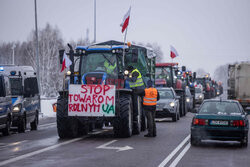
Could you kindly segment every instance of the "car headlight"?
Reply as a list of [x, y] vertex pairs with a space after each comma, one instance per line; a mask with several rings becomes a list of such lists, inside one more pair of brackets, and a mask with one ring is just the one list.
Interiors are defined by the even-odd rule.
[[69, 76], [71, 75], [71, 71], [67, 71], [66, 75]]
[[176, 106], [175, 105], [174, 101], [173, 103], [172, 101], [169, 105], [172, 107]]
[[202, 95], [199, 95], [199, 98], [202, 99]]
[[21, 106], [19, 105], [17, 105], [13, 107], [13, 112], [19, 112], [21, 110]]
[[185, 100], [188, 102], [190, 102], [190, 99], [188, 98]]

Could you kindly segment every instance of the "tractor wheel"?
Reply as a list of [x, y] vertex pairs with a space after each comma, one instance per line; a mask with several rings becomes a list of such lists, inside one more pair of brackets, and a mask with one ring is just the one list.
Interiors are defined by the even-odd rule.
[[120, 116], [115, 119], [114, 122], [114, 133], [115, 137], [130, 137], [132, 134], [132, 126], [133, 122], [132, 113], [132, 100], [131, 95], [125, 94], [121, 94], [120, 97], [120, 104], [119, 102], [120, 108]]
[[68, 105], [68, 101], [65, 97], [65, 99], [61, 98], [62, 99], [58, 99], [57, 104], [57, 109], [56, 113], [57, 121], [57, 126], [58, 136], [63, 139], [64, 138], [72, 138], [77, 137], [78, 133], [78, 123], [77, 119], [73, 117], [68, 117], [67, 115]]

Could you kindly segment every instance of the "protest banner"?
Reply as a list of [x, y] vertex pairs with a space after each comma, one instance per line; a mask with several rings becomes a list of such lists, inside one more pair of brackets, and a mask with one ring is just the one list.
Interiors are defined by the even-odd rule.
[[109, 117], [111, 116], [115, 116], [115, 86], [113, 85], [69, 85], [68, 112], [68, 116], [94, 116], [92, 117], [101, 116], [105, 116]]

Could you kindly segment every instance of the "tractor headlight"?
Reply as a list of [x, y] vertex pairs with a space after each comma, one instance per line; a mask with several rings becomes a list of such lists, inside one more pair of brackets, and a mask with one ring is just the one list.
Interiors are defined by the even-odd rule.
[[127, 71], [126, 69], [124, 72], [125, 75], [128, 75], [129, 73], [128, 69]]
[[188, 102], [190, 102], [190, 99], [188, 98], [185, 100]]
[[21, 106], [19, 105], [17, 105], [13, 107], [13, 112], [19, 112], [21, 110]]
[[175, 105], [174, 101], [173, 103], [172, 101], [169, 105], [172, 107], [176, 106]]
[[202, 95], [199, 95], [199, 99], [202, 99]]

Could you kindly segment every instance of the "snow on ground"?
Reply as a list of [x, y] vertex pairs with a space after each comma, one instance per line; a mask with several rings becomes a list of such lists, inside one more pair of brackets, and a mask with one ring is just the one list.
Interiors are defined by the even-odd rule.
[[40, 118], [55, 117], [56, 117], [56, 112], [53, 111], [53, 109], [52, 104], [56, 103], [57, 99], [56, 98], [52, 99], [49, 99], [41, 98], [41, 113]]

